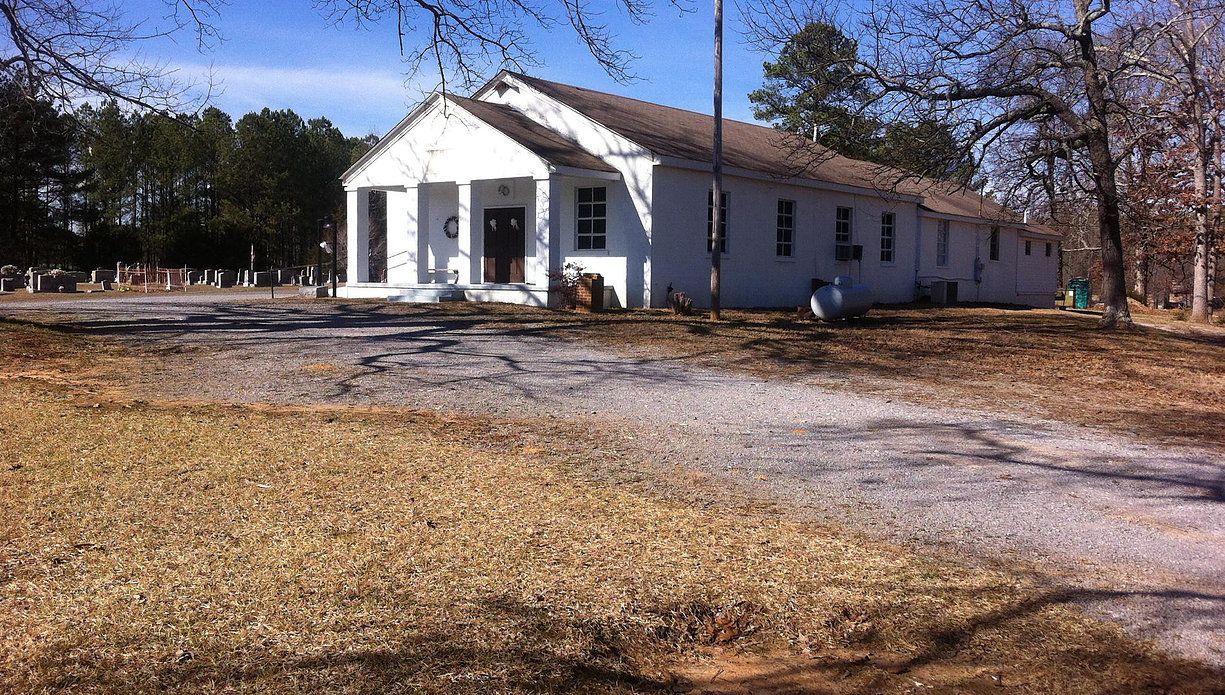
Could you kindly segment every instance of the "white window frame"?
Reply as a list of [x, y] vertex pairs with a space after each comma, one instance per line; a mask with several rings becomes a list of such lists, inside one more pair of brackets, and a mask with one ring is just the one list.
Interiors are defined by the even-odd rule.
[[[608, 201], [608, 191], [606, 186], [575, 187], [575, 251], [607, 251], [608, 223], [607, 211]], [[603, 222], [603, 232], [597, 234], [594, 230], [596, 221]], [[585, 201], [581, 200], [583, 191], [591, 191], [591, 201]], [[582, 232], [582, 222], [589, 222], [591, 231]], [[602, 215], [595, 214], [596, 205], [602, 206], [604, 210]], [[592, 206], [589, 214], [583, 215], [583, 209], [585, 205]], [[602, 191], [603, 200], [595, 200], [596, 191]], [[582, 245], [584, 237], [588, 239], [589, 245], [585, 247]], [[601, 246], [595, 246], [597, 237], [601, 239]]]
[[[848, 245], [852, 244], [853, 234], [854, 208], [847, 206], [837, 206], [835, 213], [835, 223], [834, 230], [835, 244], [840, 245]], [[844, 211], [846, 214], [846, 219], [841, 218]]]
[[[730, 199], [730, 191], [721, 191], [720, 244], [720, 255], [727, 254], [728, 250]], [[708, 253], [713, 253], [715, 239], [713, 228], [713, 189], [708, 189], [708, 210], [706, 244]]]
[[1024, 242], [1024, 253], [1027, 257], [1032, 255], [1031, 240], [1027, 239]]
[[[777, 200], [776, 211], [776, 257], [782, 259], [789, 259], [794, 257], [795, 234], [795, 217], [796, 201], [781, 198]], [[790, 208], [784, 213], [784, 207]]]
[[1045, 242], [1045, 257], [1051, 257], [1053, 250], [1053, 244], [1050, 242]]
[[1000, 242], [1001, 236], [1000, 227], [994, 226], [990, 228], [989, 243], [989, 259], [992, 261], [1000, 261]]
[[950, 248], [950, 224], [949, 220], [938, 220], [938, 227], [936, 241], [936, 267], [947, 268], [949, 264]]
[[883, 264], [892, 264], [895, 262], [896, 242], [896, 215], [892, 212], [882, 212], [881, 217], [880, 240], [880, 262]]

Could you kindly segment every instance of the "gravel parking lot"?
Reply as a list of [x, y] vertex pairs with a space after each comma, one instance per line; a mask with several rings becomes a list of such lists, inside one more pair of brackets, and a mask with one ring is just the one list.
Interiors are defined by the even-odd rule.
[[1074, 600], [1181, 654], [1225, 666], [1225, 458], [1217, 451], [1168, 447], [1061, 423], [897, 402], [879, 397], [689, 367], [671, 360], [630, 360], [551, 336], [547, 320], [506, 329], [472, 316], [385, 314], [374, 303], [259, 302], [237, 296], [214, 294], [189, 297], [140, 297], [4, 303], [4, 315], [65, 324], [157, 352], [147, 373], [131, 375], [136, 389], [149, 397], [254, 402], [389, 405], [535, 417], [578, 418], [603, 431], [624, 432], [665, 470], [678, 465], [742, 486], [802, 514], [983, 562], [1001, 561], [1050, 576]]

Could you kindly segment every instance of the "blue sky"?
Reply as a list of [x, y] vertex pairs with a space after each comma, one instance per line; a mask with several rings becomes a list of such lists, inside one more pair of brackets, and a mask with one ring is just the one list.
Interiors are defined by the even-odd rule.
[[[222, 84], [212, 103], [235, 116], [264, 107], [291, 108], [304, 117], [327, 116], [347, 134], [384, 133], [399, 120], [433, 82], [406, 83], [393, 23], [367, 29], [333, 23], [309, 0], [234, 0], [222, 9], [217, 23], [224, 40], [205, 52], [198, 51], [193, 33], [144, 43], [142, 57], [176, 67], [180, 78], [202, 83], [210, 73]], [[565, 26], [549, 32], [534, 30], [531, 36], [540, 65], [530, 70], [532, 75], [708, 113], [711, 109], [713, 18], [709, 1], [683, 14], [664, 1], [657, 4], [656, 15], [647, 25], [635, 25], [613, 8], [605, 18], [618, 37], [617, 45], [640, 56], [631, 67], [640, 80], [622, 85], [607, 77]], [[734, 11], [727, 18], [725, 56], [725, 116], [751, 121], [747, 92], [760, 86], [762, 56], [751, 51], [737, 35]], [[166, 24], [167, 7], [163, 0], [128, 0], [120, 4], [130, 20], [149, 18], [147, 28]]]

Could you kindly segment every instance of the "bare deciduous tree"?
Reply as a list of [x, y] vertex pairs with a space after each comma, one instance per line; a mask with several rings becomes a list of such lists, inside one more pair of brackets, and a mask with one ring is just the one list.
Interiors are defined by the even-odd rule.
[[163, 27], [150, 28], [147, 20], [127, 19], [115, 3], [95, 0], [0, 0], [0, 74], [20, 85], [29, 98], [71, 103], [83, 98], [100, 97], [166, 113], [183, 107], [188, 100], [190, 85], [184, 84], [166, 64], [146, 62], [133, 57], [138, 43], [184, 31], [194, 32], [198, 45], [205, 48], [219, 38], [213, 21], [223, 0], [165, 0], [168, 10]]
[[1212, 295], [1210, 277], [1215, 244], [1214, 234], [1221, 203], [1219, 195], [1214, 196], [1214, 181], [1219, 183], [1222, 173], [1218, 167], [1217, 147], [1222, 135], [1220, 126], [1225, 108], [1225, 88], [1220, 84], [1225, 75], [1220, 62], [1225, 59], [1225, 12], [1216, 0], [1163, 0], [1152, 3], [1147, 28], [1156, 38], [1151, 51], [1134, 57], [1138, 74], [1156, 84], [1150, 107], [1151, 116], [1163, 125], [1168, 124], [1173, 132], [1172, 145], [1181, 144], [1189, 153], [1189, 172], [1192, 184], [1187, 203], [1195, 218], [1191, 320], [1205, 323], [1210, 320]]
[[[1142, 134], [1128, 131], [1130, 105], [1123, 97], [1124, 86], [1135, 76], [1135, 55], [1147, 55], [1154, 39], [1151, 33], [1134, 29], [1131, 12], [1112, 6], [1110, 0], [1053, 0], [1039, 4], [1009, 0], [888, 0], [842, 14], [842, 24], [860, 41], [861, 56], [854, 61], [857, 73], [870, 81], [877, 95], [877, 107], [899, 118], [919, 116], [959, 124], [961, 140], [980, 157], [1019, 133], [1033, 136], [1027, 157], [1041, 159], [1047, 154], [1076, 157], [1085, 172], [1096, 210], [1103, 275], [1103, 326], [1131, 325], [1125, 285], [1119, 197], [1116, 176], [1121, 157]], [[795, 0], [747, 0], [747, 10], [768, 33], [779, 34], [778, 23], [789, 18], [828, 17], [837, 13], [817, 0], [809, 0], [809, 11], [796, 11]]]
[[[630, 64], [636, 55], [616, 47], [612, 30], [599, 19], [603, 10], [624, 12], [633, 22], [644, 22], [650, 17], [651, 3], [647, 0], [613, 0], [603, 8], [590, 6], [579, 0], [316, 0], [316, 5], [338, 22], [353, 22], [360, 26], [394, 23], [400, 51], [412, 72], [426, 66], [436, 70], [444, 90], [450, 85], [467, 89], [481, 83], [490, 69], [507, 65], [522, 69], [535, 63], [529, 32], [532, 27], [548, 30], [567, 24], [603, 69], [614, 78], [623, 81], [631, 79]], [[681, 0], [673, 0], [673, 6], [681, 7]]]

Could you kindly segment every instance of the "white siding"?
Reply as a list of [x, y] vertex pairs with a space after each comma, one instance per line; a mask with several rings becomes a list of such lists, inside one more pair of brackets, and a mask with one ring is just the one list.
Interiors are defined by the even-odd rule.
[[[563, 256], [581, 264], [590, 272], [605, 274], [606, 282], [618, 288], [618, 301], [626, 306], [661, 305], [665, 299], [650, 296], [652, 266], [651, 240], [653, 200], [653, 162], [651, 153], [614, 132], [592, 121], [578, 112], [523, 85], [516, 89], [508, 89], [499, 94], [496, 89], [481, 97], [487, 101], [508, 104], [604, 160], [621, 174], [621, 181], [607, 183], [610, 197], [609, 246], [605, 253], [574, 250], [574, 213], [573, 186], [567, 185], [561, 207], [562, 217], [560, 231]], [[596, 185], [579, 182], [574, 185]]]
[[[872, 194], [857, 195], [739, 177], [725, 177], [725, 188], [729, 194], [728, 251], [722, 256], [724, 306], [792, 307], [807, 304], [814, 277], [831, 282], [836, 275], [846, 274], [872, 286], [881, 302], [907, 302], [914, 297], [914, 243], [916, 208], [913, 203], [888, 201]], [[660, 166], [655, 168], [655, 234], [653, 295], [662, 298], [668, 283], [692, 296], [699, 306], [709, 304], [710, 256], [705, 246], [707, 203], [711, 180], [709, 173]], [[852, 244], [863, 245], [863, 261], [835, 262], [834, 218], [837, 206], [853, 207]], [[795, 201], [795, 228], [793, 254], [790, 258], [776, 256], [776, 225], [777, 201], [781, 198]], [[881, 263], [879, 254], [881, 212], [895, 213], [893, 263]]]
[[[1058, 256], [1056, 245], [1050, 258], [1044, 256], [1045, 239], [1031, 237], [1033, 254], [1027, 258], [1024, 254], [1024, 236], [1018, 229], [1005, 226], [1000, 227], [1000, 257], [998, 261], [990, 260], [990, 237], [992, 225], [987, 223], [975, 223], [954, 219], [950, 220], [949, 261], [947, 267], [936, 267], [936, 239], [939, 220], [932, 216], [923, 216], [922, 221], [923, 237], [919, 275], [921, 283], [926, 287], [934, 280], [950, 280], [958, 282], [958, 301], [1051, 306], [1057, 282]], [[975, 262], [982, 264], [976, 280]]]
[[345, 181], [345, 189], [414, 186], [420, 182], [457, 181], [548, 175], [548, 167], [541, 159], [500, 132], [453, 106], [443, 109], [441, 100], [436, 99], [413, 123], [362, 168]]

